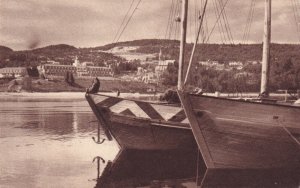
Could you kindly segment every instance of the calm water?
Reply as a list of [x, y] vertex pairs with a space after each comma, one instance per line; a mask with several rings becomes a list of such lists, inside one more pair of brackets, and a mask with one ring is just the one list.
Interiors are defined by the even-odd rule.
[[96, 120], [84, 98], [71, 100], [64, 102], [63, 100], [55, 99], [48, 100], [44, 99], [16, 98], [0, 98], [0, 152], [0, 187], [28, 187], [32, 188], [37, 187], [94, 187], [96, 184], [95, 178], [97, 177], [97, 164], [93, 160], [95, 156], [100, 156], [107, 161], [114, 159], [119, 150], [117, 145], [113, 142], [106, 142], [101, 145], [96, 145], [90, 137], [96, 136], [97, 124], [88, 122]]

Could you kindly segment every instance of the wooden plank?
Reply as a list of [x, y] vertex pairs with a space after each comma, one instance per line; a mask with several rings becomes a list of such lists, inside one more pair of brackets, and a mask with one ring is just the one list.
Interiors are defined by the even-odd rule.
[[192, 109], [192, 107], [190, 101], [188, 97], [185, 93], [181, 91], [177, 91], [182, 105], [186, 115], [190, 123], [194, 137], [195, 138], [199, 149], [201, 153], [207, 168], [214, 168], [215, 166], [210, 153], [209, 148], [208, 148], [201, 129], [200, 129], [198, 121], [194, 112]]

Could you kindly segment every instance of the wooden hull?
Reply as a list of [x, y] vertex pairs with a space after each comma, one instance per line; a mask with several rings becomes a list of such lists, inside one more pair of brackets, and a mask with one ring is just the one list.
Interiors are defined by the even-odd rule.
[[293, 168], [300, 169], [300, 108], [296, 107], [273, 104], [268, 104], [239, 101], [221, 98], [183, 94], [181, 97], [186, 111], [190, 111], [189, 119], [199, 148], [208, 169], [214, 169], [219, 168], [258, 169], [284, 168], [291, 169]]
[[120, 144], [121, 148], [129, 149], [150, 150], [162, 150], [192, 148], [196, 148], [197, 146], [192, 133], [190, 129], [188, 129], [177, 127], [170, 127], [166, 124], [154, 124], [153, 122], [145, 120], [138, 120], [134, 118], [119, 116], [115, 115], [111, 117], [110, 130], [116, 140]]
[[102, 121], [108, 131], [117, 141], [123, 149], [156, 150], [179, 149], [183, 149], [196, 147], [196, 142], [201, 152], [205, 164], [208, 169], [280, 169], [300, 168], [300, 108], [296, 107], [274, 104], [267, 104], [196, 95], [185, 94], [180, 96], [185, 113], [181, 107], [149, 103], [99, 95], [88, 95], [87, 98], [98, 119]]
[[182, 108], [175, 105], [172, 106], [164, 104], [153, 104], [140, 101], [123, 99], [115, 97], [111, 97], [95, 94], [87, 94], [87, 99], [98, 119], [110, 135], [118, 142], [119, 146], [123, 149], [148, 150], [171, 150], [176, 149], [197, 148], [197, 145]]

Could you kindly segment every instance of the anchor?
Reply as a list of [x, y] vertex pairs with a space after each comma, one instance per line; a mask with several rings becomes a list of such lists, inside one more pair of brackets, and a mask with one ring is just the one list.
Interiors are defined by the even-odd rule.
[[104, 143], [105, 139], [101, 139], [100, 136], [101, 136], [100, 132], [101, 134], [100, 123], [97, 121], [91, 121], [88, 123], [97, 122], [98, 122], [97, 137], [97, 141], [95, 137], [92, 137], [93, 140], [96, 144], [100, 144]]
[[96, 180], [98, 180], [100, 177], [100, 169], [101, 171], [100, 166], [100, 159], [102, 163], [105, 164], [105, 160], [101, 157], [100, 156], [96, 156], [95, 158], [94, 156], [93, 163], [94, 163], [96, 159], [97, 161], [97, 176]]

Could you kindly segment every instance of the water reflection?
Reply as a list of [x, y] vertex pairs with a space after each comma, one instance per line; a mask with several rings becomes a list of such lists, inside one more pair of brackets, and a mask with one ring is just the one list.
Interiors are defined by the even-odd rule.
[[197, 151], [147, 151], [125, 150], [120, 152], [116, 159], [113, 162], [109, 161], [106, 166], [97, 182], [95, 187], [99, 188], [108, 187], [106, 188], [115, 187], [164, 187], [196, 187], [197, 161]]
[[96, 119], [85, 100], [78, 100], [61, 101], [57, 100], [45, 101], [41, 100], [35, 101], [34, 99], [28, 100], [7, 100], [2, 99], [0, 107], [0, 159], [0, 187], [23, 187], [27, 188], [42, 187], [93, 187], [95, 183], [88, 179], [94, 179], [94, 166], [91, 165], [91, 160], [95, 156], [103, 155], [105, 160], [112, 160], [118, 152], [118, 146], [113, 142], [106, 142], [101, 145], [94, 144], [91, 136], [97, 136], [97, 123], [88, 123]]
[[88, 123], [95, 120], [95, 118], [88, 107], [85, 101], [78, 102], [2, 102], [2, 107], [0, 108], [1, 118], [0, 116], [1, 129], [0, 138], [11, 135], [12, 128], [15, 136], [15, 132], [26, 132], [26, 134], [35, 136], [40, 135], [47, 135], [51, 138], [56, 139], [67, 139], [71, 137], [75, 134], [79, 134], [79, 136], [85, 136], [93, 131], [93, 135], [97, 130], [97, 123]]
[[125, 150], [120, 152], [113, 162], [109, 161], [103, 171], [98, 169], [97, 175], [102, 174], [97, 181], [96, 188], [135, 187], [149, 187], [153, 188], [170, 187], [177, 188], [192, 187], [294, 187], [296, 188], [300, 186], [300, 169], [239, 169], [235, 168], [219, 169], [206, 169], [202, 159], [195, 150], [185, 151], [147, 151]]

